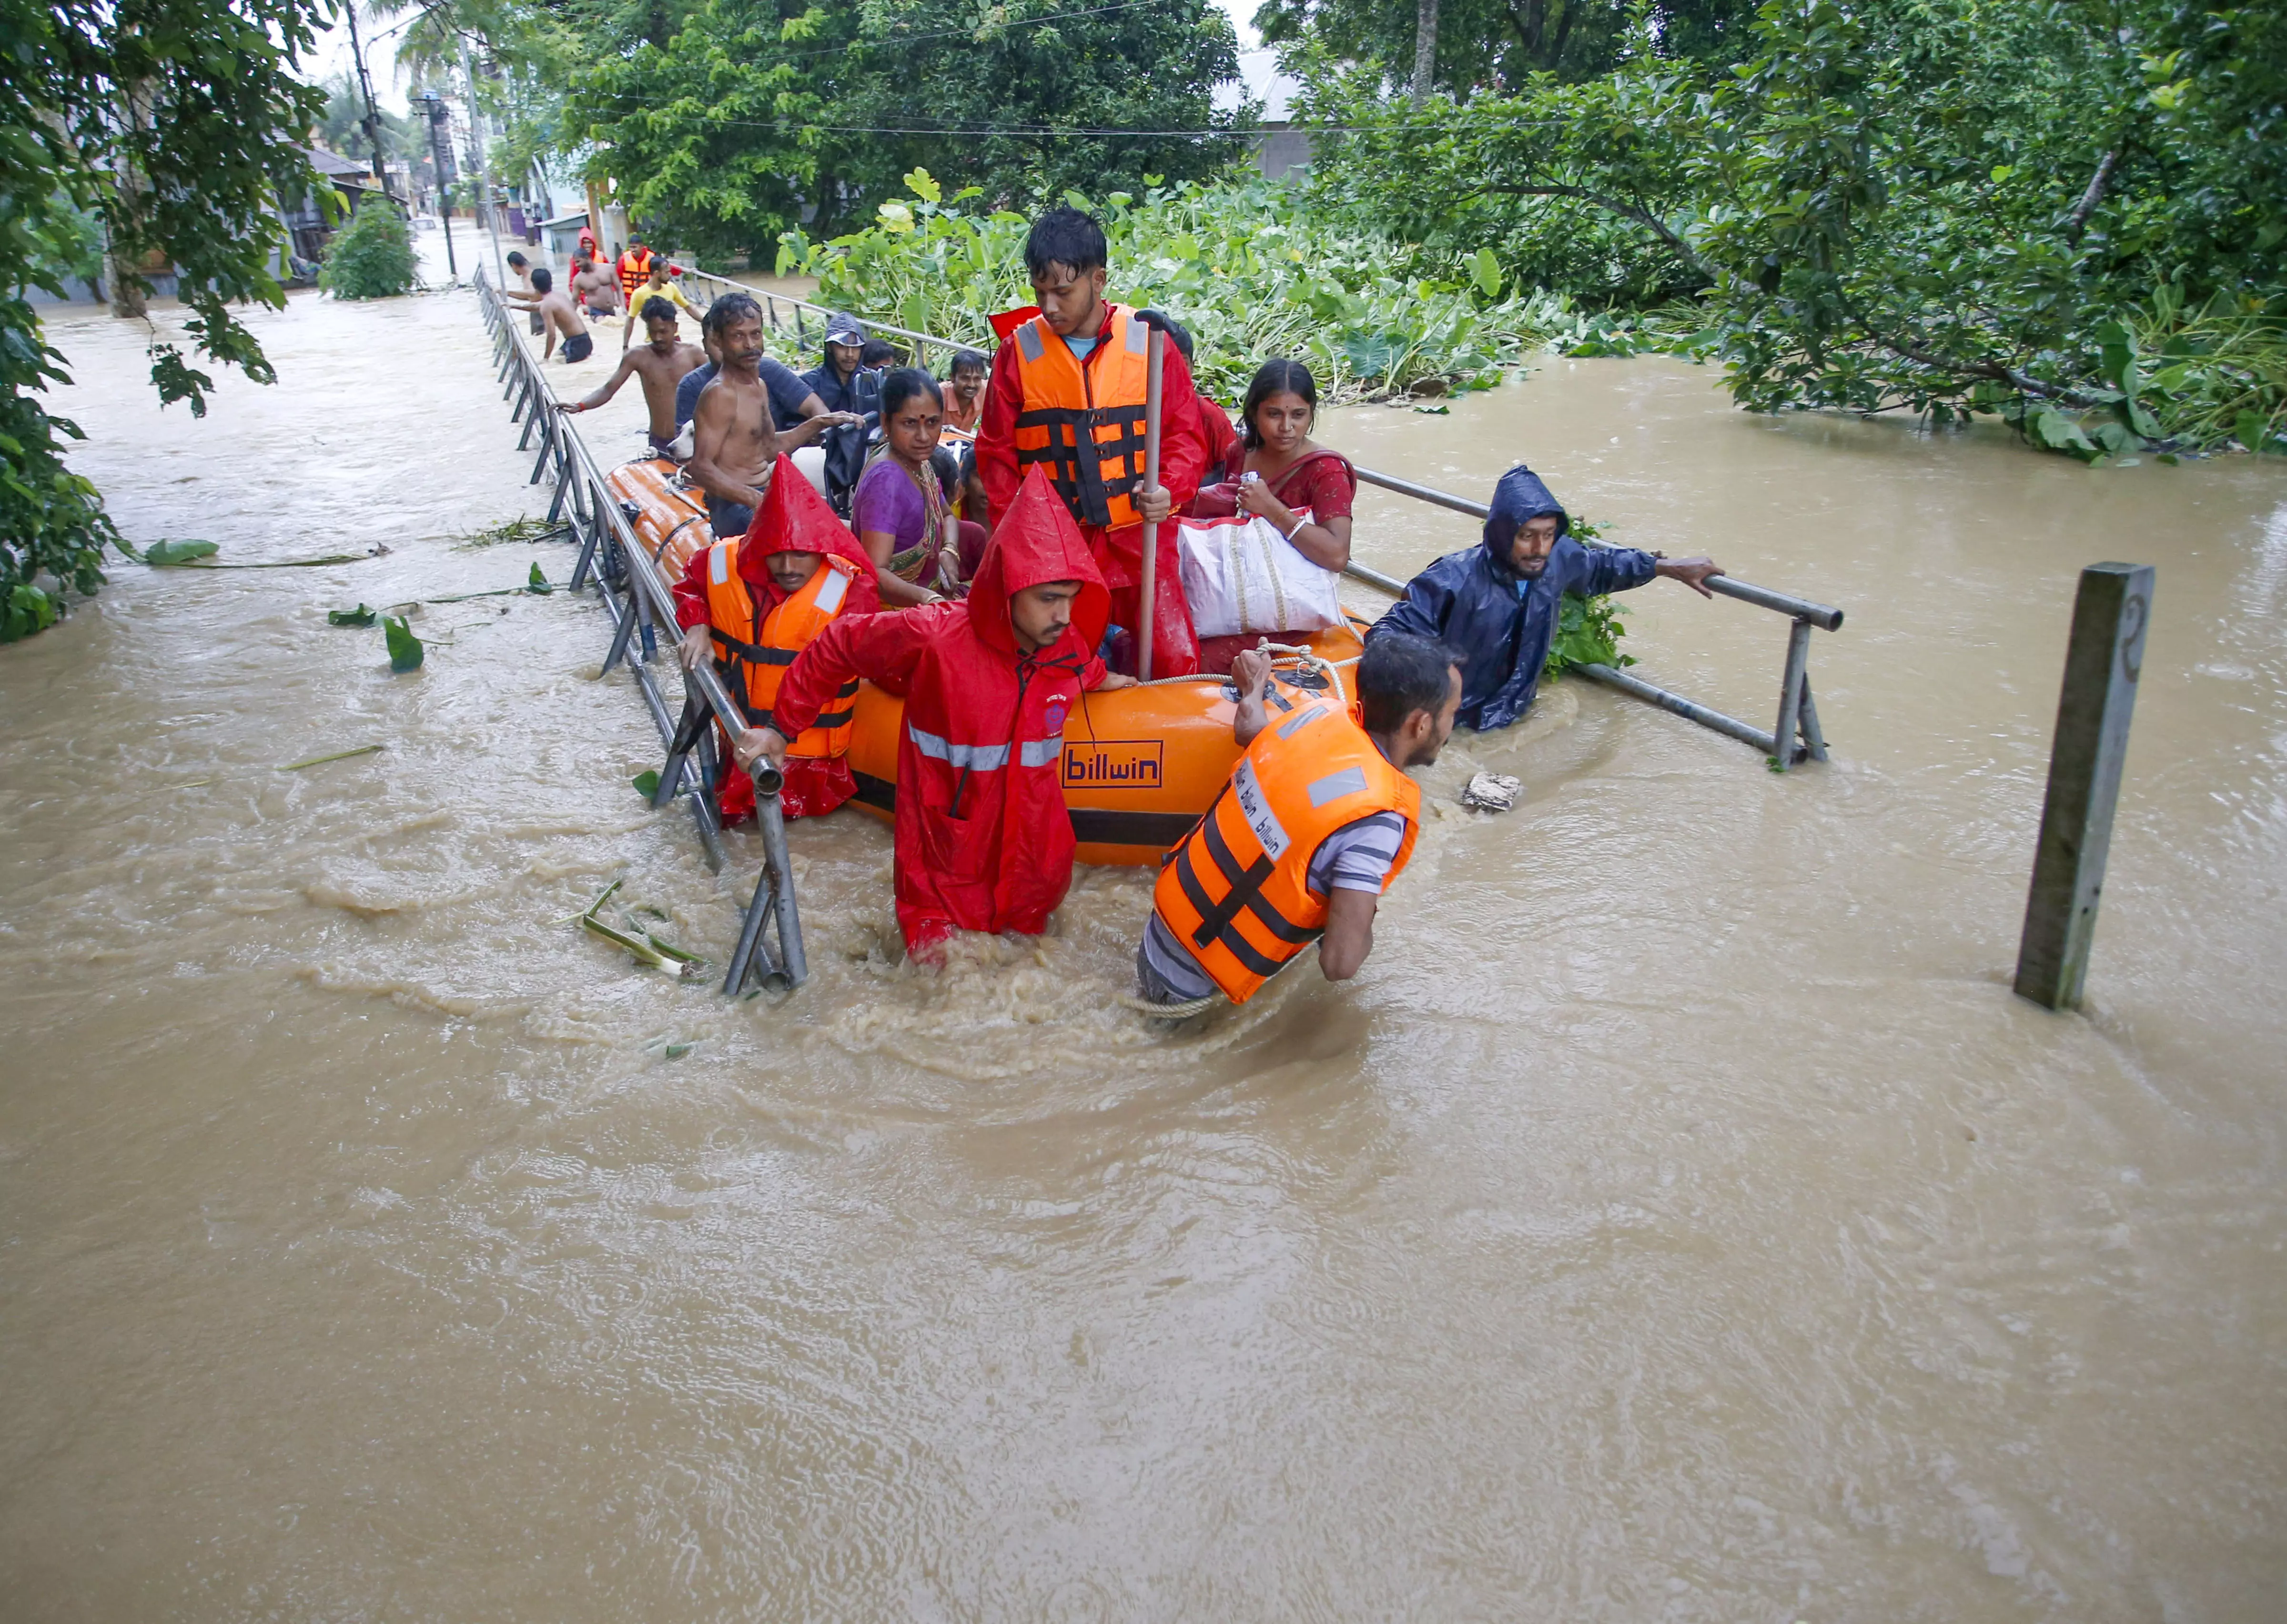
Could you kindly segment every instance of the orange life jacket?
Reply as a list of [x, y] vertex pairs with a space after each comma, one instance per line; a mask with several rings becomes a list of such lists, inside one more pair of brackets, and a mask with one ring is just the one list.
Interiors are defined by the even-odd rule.
[[634, 249], [624, 251], [617, 262], [617, 273], [624, 295], [631, 297], [637, 289], [648, 281], [654, 255], [654, 251], [645, 246], [639, 256]]
[[1041, 463], [1078, 523], [1115, 528], [1141, 522], [1132, 497], [1146, 472], [1147, 328], [1125, 308], [1112, 305], [1111, 325], [1101, 332], [1092, 365], [1086, 367], [1041, 316], [1016, 329], [1022, 407], [1013, 433], [1019, 473], [1033, 463]]
[[1420, 818], [1419, 788], [1385, 758], [1360, 725], [1333, 702], [1282, 685], [1273, 689], [1271, 722], [1253, 740], [1216, 802], [1165, 860], [1155, 889], [1154, 907], [1159, 917], [1233, 1002], [1241, 1002], [1324, 932], [1328, 904], [1307, 885], [1310, 863], [1326, 837], [1360, 819], [1392, 810], [1404, 815], [1406, 829], [1384, 886], [1407, 867]]
[[[859, 573], [854, 563], [828, 554], [806, 584], [764, 615], [737, 566], [740, 542], [716, 543], [708, 551], [706, 587], [717, 669], [752, 726], [769, 725], [779, 683], [796, 656], [846, 606], [850, 582]], [[788, 744], [792, 757], [830, 758], [848, 752], [859, 683], [854, 677], [838, 691], [835, 705]], [[743, 640], [728, 629], [748, 630], [751, 635]]]

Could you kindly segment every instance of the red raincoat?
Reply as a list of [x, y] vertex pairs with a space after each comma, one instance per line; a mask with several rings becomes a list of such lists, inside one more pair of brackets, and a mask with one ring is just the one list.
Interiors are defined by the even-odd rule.
[[[1005, 341], [996, 352], [976, 443], [976, 464], [984, 485], [991, 521], [996, 527], [1019, 490], [1019, 474], [1015, 440], [1017, 417], [1025, 409], [1017, 346]], [[1175, 514], [1191, 502], [1211, 457], [1191, 373], [1179, 351], [1171, 343], [1165, 346], [1162, 377], [1162, 436], [1159, 483], [1170, 492]], [[1181, 582], [1176, 527], [1172, 518], [1159, 527], [1155, 602], [1153, 676], [1159, 677], [1189, 674], [1199, 669], [1198, 645]], [[1141, 525], [1119, 528], [1080, 527], [1111, 594], [1112, 621], [1134, 631], [1140, 624]], [[1088, 371], [1105, 351], [1115, 307], [1106, 300], [1097, 345], [1081, 364]]]
[[[788, 598], [771, 578], [764, 563], [774, 551], [804, 551], [837, 556], [860, 566], [850, 583], [844, 608], [836, 622], [880, 611], [876, 566], [840, 519], [786, 456], [781, 456], [737, 555], [736, 570], [762, 614], [767, 615]], [[844, 757], [822, 759], [789, 757], [779, 802], [787, 818], [824, 815], [853, 797], [857, 784]], [[673, 590], [677, 623], [685, 629], [709, 623], [710, 615], [706, 582], [709, 550], [696, 551]], [[718, 757], [724, 764], [717, 789], [719, 811], [725, 824], [753, 815], [754, 796], [751, 777], [736, 767], [718, 731]], [[724, 628], [734, 636], [749, 638], [751, 628]]]
[[[1075, 841], [1058, 776], [1064, 717], [1078, 694], [1102, 683], [1106, 669], [1093, 654], [1105, 628], [1110, 599], [1088, 548], [1041, 469], [1033, 469], [1004, 517], [964, 600], [835, 621], [789, 668], [774, 708], [779, 732], [801, 730], [852, 674], [906, 696], [898, 766], [895, 833], [895, 907], [909, 954], [926, 955], [954, 930], [1039, 934], [1070, 885]], [[1009, 616], [1010, 597], [1027, 587], [1069, 579], [1083, 582], [1068, 630], [1054, 646], [1020, 654]]]

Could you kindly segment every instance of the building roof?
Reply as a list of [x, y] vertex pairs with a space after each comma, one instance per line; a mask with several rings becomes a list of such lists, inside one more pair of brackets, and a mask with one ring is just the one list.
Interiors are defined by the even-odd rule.
[[371, 170], [369, 162], [345, 157], [320, 147], [307, 146], [301, 147], [316, 170], [331, 177], [370, 175]]

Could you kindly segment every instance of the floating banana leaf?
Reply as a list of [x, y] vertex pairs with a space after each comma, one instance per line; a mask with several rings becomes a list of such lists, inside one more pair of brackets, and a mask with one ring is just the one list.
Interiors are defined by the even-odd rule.
[[540, 564], [535, 559], [531, 565], [526, 590], [537, 595], [550, 595], [555, 589], [546, 578]]
[[384, 623], [392, 673], [404, 673], [417, 669], [423, 663], [424, 653], [423, 640], [413, 633], [403, 617], [387, 617]]
[[375, 625], [377, 617], [376, 612], [360, 602], [354, 609], [338, 609], [328, 611], [328, 619], [330, 626], [366, 628]]
[[279, 767], [279, 772], [297, 772], [309, 767], [363, 756], [380, 751], [387, 747], [382, 743], [371, 743], [339, 752], [310, 757]]

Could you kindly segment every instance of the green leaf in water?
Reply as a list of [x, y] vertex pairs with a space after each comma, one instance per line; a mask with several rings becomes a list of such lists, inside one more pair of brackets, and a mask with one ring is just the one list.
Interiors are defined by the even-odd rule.
[[336, 609], [328, 611], [328, 619], [330, 626], [366, 628], [376, 624], [376, 612], [360, 602], [354, 609]]
[[530, 566], [526, 590], [534, 594], [543, 595], [551, 594], [554, 589], [546, 578], [540, 564], [535, 559]]
[[411, 630], [402, 616], [385, 618], [384, 624], [392, 672], [400, 673], [408, 672], [421, 668], [424, 656], [423, 643]]
[[387, 747], [382, 743], [372, 743], [337, 752], [306, 758], [279, 767], [279, 772], [297, 772], [313, 766], [363, 756], [377, 752]]
[[647, 769], [631, 780], [634, 788], [647, 800], [655, 797], [661, 777], [659, 771]]
[[144, 551], [143, 560], [146, 564], [156, 566], [178, 566], [199, 558], [212, 556], [219, 551], [218, 544], [206, 540], [163, 540], [152, 544]]

